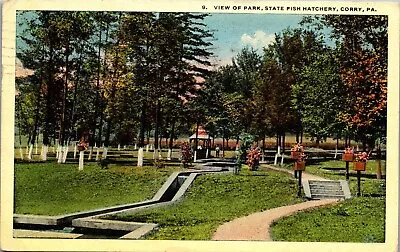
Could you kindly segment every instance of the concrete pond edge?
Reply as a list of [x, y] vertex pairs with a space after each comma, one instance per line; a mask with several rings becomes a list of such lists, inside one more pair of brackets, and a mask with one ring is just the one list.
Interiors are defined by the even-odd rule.
[[[14, 224], [35, 225], [54, 227], [55, 226], [69, 226], [77, 228], [129, 231], [118, 239], [140, 239], [156, 229], [159, 225], [155, 223], [146, 223], [108, 220], [103, 218], [110, 215], [131, 213], [153, 208], [168, 206], [180, 202], [184, 197], [186, 193], [199, 175], [216, 173], [217, 174], [224, 174], [231, 173], [232, 169], [223, 168], [214, 166], [215, 162], [201, 162], [193, 169], [172, 173], [153, 197], [153, 199], [134, 203], [102, 208], [74, 213], [65, 215], [51, 216], [14, 214], [13, 217]], [[35, 231], [29, 230], [20, 231], [16, 233], [20, 233], [23, 238], [25, 233], [34, 234], [38, 237], [41, 235]], [[65, 237], [76, 238], [80, 236], [78, 233], [70, 236], [65, 235]], [[43, 233], [46, 237], [52, 232], [43, 230]], [[60, 235], [55, 235], [59, 238], [64, 237]]]

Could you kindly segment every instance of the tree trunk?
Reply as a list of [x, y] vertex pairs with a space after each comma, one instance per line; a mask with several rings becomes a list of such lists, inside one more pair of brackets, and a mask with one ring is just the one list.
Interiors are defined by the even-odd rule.
[[143, 103], [142, 108], [140, 119], [140, 123], [139, 140], [139, 147], [142, 148], [143, 148], [145, 144], [144, 145], [145, 139], [145, 113], [146, 107], [145, 103]]
[[173, 147], [174, 132], [175, 128], [175, 120], [173, 120], [172, 123], [170, 137], [169, 145], [169, 149], [172, 149]]
[[377, 170], [377, 178], [378, 180], [382, 179], [382, 172], [381, 151], [381, 147], [380, 143], [378, 143], [377, 150], [378, 167]]

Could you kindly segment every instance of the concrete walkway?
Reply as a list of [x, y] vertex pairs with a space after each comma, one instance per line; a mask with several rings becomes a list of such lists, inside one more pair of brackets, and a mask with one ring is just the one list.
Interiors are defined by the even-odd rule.
[[[272, 241], [270, 233], [270, 227], [274, 222], [283, 217], [295, 214], [300, 211], [328, 205], [335, 204], [340, 201], [337, 199], [326, 199], [322, 200], [314, 200], [292, 205], [279, 207], [265, 211], [256, 213], [230, 221], [220, 226], [213, 235], [212, 240], [235, 240], [246, 241], [255, 240]], [[305, 173], [301, 173], [304, 180], [326, 180], [326, 179], [313, 175]], [[262, 167], [292, 174], [293, 176], [293, 171], [291, 171], [267, 165], [262, 165]]]

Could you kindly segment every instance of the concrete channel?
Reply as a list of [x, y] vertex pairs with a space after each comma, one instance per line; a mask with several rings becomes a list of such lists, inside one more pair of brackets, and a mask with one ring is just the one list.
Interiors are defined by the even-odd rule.
[[59, 216], [45, 216], [14, 214], [14, 238], [73, 238], [128, 239], [139, 239], [147, 235], [158, 227], [158, 223], [149, 223], [118, 221], [104, 219], [105, 216], [126, 213], [131, 213], [153, 208], [161, 207], [175, 204], [183, 199], [185, 194], [194, 182], [197, 176], [205, 174], [224, 174], [233, 172], [235, 165], [232, 160], [216, 159], [211, 160], [199, 160], [196, 166], [192, 169], [171, 174], [167, 180], [154, 196], [151, 200], [134, 203], [115, 206], [80, 212]]

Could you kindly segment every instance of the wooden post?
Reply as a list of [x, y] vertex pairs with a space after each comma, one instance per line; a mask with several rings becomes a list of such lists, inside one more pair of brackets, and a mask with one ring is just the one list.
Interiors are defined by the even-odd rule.
[[360, 183], [361, 171], [358, 170], [357, 173], [357, 195], [358, 197], [361, 196]]
[[302, 179], [302, 172], [301, 170], [297, 171], [299, 172], [298, 189], [298, 197], [301, 197], [301, 193]]

